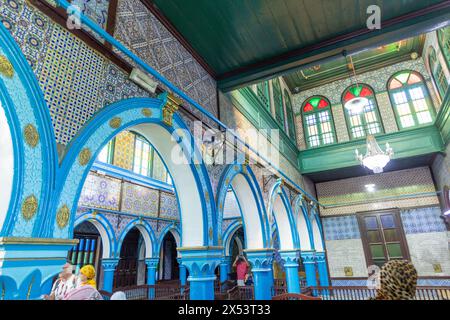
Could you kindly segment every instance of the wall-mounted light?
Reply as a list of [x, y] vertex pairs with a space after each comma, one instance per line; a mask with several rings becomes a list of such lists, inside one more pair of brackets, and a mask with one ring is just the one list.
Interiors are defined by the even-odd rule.
[[137, 68], [133, 68], [131, 73], [129, 77], [129, 79], [141, 87], [145, 90], [153, 94], [154, 94], [156, 90], [158, 85], [156, 81], [155, 81], [148, 75], [139, 69]]
[[366, 184], [365, 187], [368, 192], [374, 192], [375, 190], [376, 185], [374, 184]]

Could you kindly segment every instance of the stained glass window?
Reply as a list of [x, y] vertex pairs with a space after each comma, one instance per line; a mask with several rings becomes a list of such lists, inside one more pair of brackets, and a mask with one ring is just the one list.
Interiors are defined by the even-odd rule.
[[430, 124], [434, 119], [435, 113], [428, 91], [420, 74], [414, 71], [402, 71], [395, 74], [388, 82], [388, 89], [397, 119], [398, 124], [400, 129], [412, 128], [412, 127]]
[[360, 113], [355, 113], [345, 108], [344, 107], [347, 124], [351, 138], [355, 139], [364, 137], [368, 134], [377, 134], [383, 132], [383, 129], [377, 104], [373, 90], [368, 86], [364, 84], [357, 85], [353, 85], [346, 89], [343, 94], [342, 99], [343, 104], [356, 97], [363, 97], [368, 99], [368, 103]]
[[172, 180], [163, 162], [157, 153], [147, 140], [141, 136], [136, 134], [135, 139], [135, 145], [133, 167], [133, 172], [142, 175], [154, 178], [154, 179], [165, 182], [172, 185]]
[[331, 144], [336, 142], [334, 126], [331, 111], [331, 106], [328, 100], [321, 96], [314, 96], [307, 99], [302, 105], [303, 123], [306, 142], [308, 147], [317, 147], [323, 145]]
[[436, 53], [433, 47], [430, 47], [430, 49], [428, 57], [428, 61], [432, 77], [435, 84], [442, 99], [443, 98], [444, 98], [446, 91], [448, 87], [447, 79], [446, 78], [441, 65], [439, 61], [437, 60]]
[[450, 27], [446, 27], [446, 28], [439, 29], [437, 32], [438, 40], [440, 48], [443, 54], [447, 64], [447, 66], [450, 66]]
[[258, 83], [257, 86], [257, 95], [262, 103], [266, 108], [266, 111], [267, 109], [270, 113], [270, 105], [269, 90], [269, 86], [268, 81], [263, 81], [265, 82]]
[[113, 159], [115, 142], [115, 138], [111, 140], [110, 140], [107, 145], [103, 147], [96, 160], [104, 163], [112, 164], [113, 163]]
[[289, 94], [286, 89], [284, 92], [284, 96], [286, 108], [288, 131], [289, 137], [290, 137], [295, 140], [296, 138], [296, 134], [294, 118], [293, 113], [292, 106]]
[[277, 78], [272, 81], [273, 96], [275, 109], [275, 118], [276, 120], [283, 129], [284, 127], [284, 117], [283, 100], [280, 83], [278, 78]]

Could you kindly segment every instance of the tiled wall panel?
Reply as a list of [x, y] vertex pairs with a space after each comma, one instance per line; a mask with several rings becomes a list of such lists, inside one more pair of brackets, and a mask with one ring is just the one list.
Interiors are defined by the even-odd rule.
[[129, 213], [140, 214], [147, 216], [155, 217], [158, 215], [159, 199], [158, 190], [148, 188], [125, 182], [123, 188], [122, 211]]
[[162, 218], [173, 219], [180, 219], [179, 215], [178, 202], [176, 196], [173, 194], [168, 193], [164, 192], [161, 192], [160, 197], [160, 217]]
[[101, 176], [91, 172], [87, 177], [82, 190], [79, 201], [79, 206], [93, 207], [98, 208], [113, 210], [119, 210], [120, 193], [121, 185], [121, 180], [109, 177]]

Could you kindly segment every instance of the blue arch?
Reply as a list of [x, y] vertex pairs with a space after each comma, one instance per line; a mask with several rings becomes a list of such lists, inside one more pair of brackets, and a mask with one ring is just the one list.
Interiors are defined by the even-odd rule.
[[[273, 185], [269, 194], [270, 194], [269, 202], [268, 207], [268, 211], [272, 216], [274, 202], [277, 196], [280, 196], [283, 204], [286, 210], [289, 226], [291, 233], [292, 240], [294, 249], [300, 249], [299, 235], [298, 237], [297, 227], [294, 218], [291, 205], [289, 199], [289, 197], [283, 187], [281, 179], [278, 179]], [[279, 231], [279, 227], [280, 221], [277, 221], [275, 215], [273, 215], [276, 226]], [[281, 246], [281, 239], [279, 236], [280, 242], [280, 248]]]
[[[245, 227], [241, 219], [236, 219], [236, 221], [235, 221], [229, 225], [227, 229], [225, 230], [223, 238], [223, 244], [224, 256], [228, 256], [231, 255], [231, 241], [235, 233], [238, 229], [242, 227], [245, 230]], [[245, 242], [245, 247], [247, 247], [246, 243]], [[243, 240], [246, 242], [246, 239]], [[245, 231], [244, 230], [244, 233], [245, 235]]]
[[22, 300], [30, 300], [39, 298], [41, 294], [41, 284], [42, 276], [41, 271], [37, 269], [32, 272], [24, 279], [19, 288], [19, 299]]
[[[45, 236], [46, 222], [48, 217], [50, 200], [55, 182], [57, 163], [56, 141], [48, 108], [36, 78], [21, 50], [6, 28], [0, 23], [0, 54], [6, 57], [12, 65], [14, 72], [12, 79], [0, 74], [0, 100], [5, 110], [5, 114], [10, 127], [13, 142], [14, 166], [13, 188], [8, 211], [3, 228], [0, 232], [1, 236], [15, 236], [20, 228], [20, 235], [30, 237], [41, 237]], [[24, 199], [32, 194], [38, 199], [38, 210], [30, 221], [25, 221], [20, 214], [20, 208]], [[29, 124], [33, 125], [39, 136], [38, 144], [33, 148], [24, 141], [24, 129]]]
[[[294, 206], [293, 211], [296, 214], [302, 214], [305, 221], [306, 221], [306, 225], [308, 233], [308, 237], [311, 248], [311, 250], [314, 250], [314, 240], [312, 227], [308, 211], [309, 206], [302, 194], [300, 194], [295, 198], [294, 202]], [[300, 233], [299, 236], [299, 241], [300, 247], [302, 250], [302, 245], [300, 237]], [[298, 229], [298, 224], [297, 227]]]
[[[135, 227], [137, 227], [141, 233], [143, 237], [148, 236], [151, 242], [151, 247], [152, 251], [151, 253], [151, 257], [158, 257], [156, 249], [157, 249], [157, 245], [158, 241], [149, 223], [145, 220], [137, 218], [128, 223], [122, 232], [118, 239], [117, 244], [117, 249], [115, 253], [115, 258], [120, 258], [120, 253], [123, 242], [125, 238], [129, 231]], [[142, 227], [146, 234], [142, 230], [140, 227]], [[149, 255], [146, 250], [146, 256]]]
[[[114, 229], [108, 219], [102, 213], [89, 211], [77, 217], [74, 224], [74, 228], [82, 223], [86, 221], [99, 223], [106, 232], [108, 244], [109, 244], [109, 249], [108, 256], [103, 258], [113, 257], [116, 250], [117, 244], [117, 240], [115, 236]], [[105, 247], [102, 242], [103, 248], [103, 253], [105, 256]], [[99, 230], [100, 233], [103, 230]], [[103, 242], [103, 237], [101, 237], [101, 238]], [[97, 226], [93, 225], [97, 228]]]
[[8, 276], [2, 275], [0, 275], [0, 300], [9, 300], [18, 299], [17, 293], [18, 294], [16, 281], [12, 278]]
[[[171, 224], [167, 226], [161, 231], [161, 232], [160, 236], [157, 242], [157, 250], [154, 255], [154, 256], [158, 256], [159, 253], [161, 249], [162, 243], [164, 239], [168, 232], [172, 232], [172, 231], [176, 232], [178, 237], [179, 237], [179, 243], [177, 243], [177, 246], [181, 247], [181, 235], [182, 235], [181, 231], [178, 226], [174, 225], [176, 224]], [[175, 240], [177, 240], [175, 236]]]
[[[321, 221], [316, 206], [313, 206], [311, 209], [313, 217], [313, 218], [317, 224], [319, 231], [320, 240], [321, 242], [323, 251], [325, 251], [325, 243], [323, 229]], [[312, 233], [313, 235], [313, 240], [315, 236], [313, 231]], [[316, 249], [314, 244], [314, 249], [317, 250], [317, 247]], [[312, 227], [311, 229], [313, 229]]]
[[[217, 203], [218, 229], [217, 231], [223, 244], [224, 235], [222, 232], [222, 227], [225, 201], [228, 190], [234, 177], [239, 174], [243, 175], [249, 185], [258, 209], [258, 214], [263, 237], [262, 241], [264, 248], [268, 247], [270, 241], [269, 226], [265, 209], [263, 197], [257, 180], [249, 165], [244, 165], [237, 163], [227, 165], [223, 172], [218, 185], [217, 196]], [[246, 228], [244, 218], [243, 220], [244, 234], [246, 234], [248, 228]]]
[[[68, 152], [63, 161], [59, 174], [61, 178], [57, 188], [59, 192], [52, 211], [55, 216], [59, 208], [65, 205], [70, 209], [71, 217], [68, 226], [59, 229], [56, 222], [53, 226], [53, 236], [59, 238], [66, 238], [73, 230], [73, 219], [82, 187], [91, 166], [104, 145], [121, 131], [140, 124], [149, 123], [157, 124], [163, 128], [176, 139], [176, 143], [181, 146], [185, 157], [190, 161], [189, 165], [193, 175], [199, 195], [203, 225], [202, 236], [202, 245], [212, 245], [217, 243], [215, 208], [215, 204], [212, 198], [212, 189], [206, 168], [202, 161], [201, 155], [195, 146], [193, 137], [181, 118], [177, 113], [173, 114], [173, 126], [167, 126], [163, 120], [162, 109], [166, 102], [166, 96], [162, 99], [144, 98], [128, 99], [115, 103], [102, 109], [92, 118], [72, 141], [68, 148]], [[84, 148], [90, 148], [92, 155], [89, 162], [84, 166], [78, 162], [78, 156]], [[109, 121], [114, 118], [121, 118], [120, 126], [113, 128], [109, 125]], [[148, 112], [147, 116], [142, 114], [144, 107]], [[182, 226], [183, 211], [180, 218]], [[175, 191], [179, 196], [179, 191], [175, 187]]]

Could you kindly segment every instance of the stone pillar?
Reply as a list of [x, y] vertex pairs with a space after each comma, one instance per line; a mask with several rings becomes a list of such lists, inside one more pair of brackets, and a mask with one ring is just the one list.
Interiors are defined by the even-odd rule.
[[114, 273], [119, 261], [119, 259], [113, 258], [109, 258], [105, 259], [102, 259], [103, 275], [103, 281], [102, 290], [109, 292], [112, 292], [114, 279]]
[[298, 269], [299, 253], [296, 249], [291, 251], [280, 251], [281, 258], [283, 259], [286, 277], [287, 289], [288, 293], [301, 293], [300, 288], [300, 283], [298, 273]]
[[315, 255], [315, 261], [316, 261], [319, 274], [319, 277], [320, 285], [325, 287], [329, 286], [329, 280], [327, 267], [326, 260], [325, 252], [316, 252]]
[[246, 254], [247, 258], [251, 265], [251, 271], [253, 275], [254, 289], [254, 296], [255, 300], [271, 300], [272, 296], [273, 278], [272, 264], [273, 260], [274, 249], [264, 249], [262, 250], [244, 250]]
[[306, 278], [306, 282], [307, 286], [317, 286], [316, 275], [315, 260], [313, 251], [302, 251], [301, 254], [302, 261], [305, 267]]
[[220, 283], [222, 283], [228, 280], [228, 275], [230, 271], [231, 265], [231, 256], [224, 256], [220, 263]]
[[[156, 273], [158, 265], [159, 259], [160, 258], [147, 258], [146, 257], [145, 262], [147, 266], [147, 285], [152, 285], [152, 286], [156, 284]], [[149, 300], [155, 299], [154, 298], [155, 292], [154, 288], [150, 288], [148, 294], [148, 296]]]
[[216, 266], [220, 263], [223, 252], [223, 247], [197, 247], [183, 248], [177, 248], [177, 249], [181, 256], [182, 264], [185, 265], [189, 272], [189, 276], [187, 279], [190, 283], [190, 300], [214, 300], [214, 282], [216, 278], [214, 273]]

